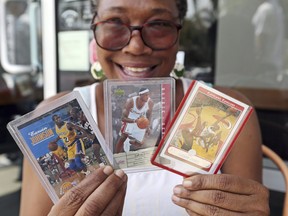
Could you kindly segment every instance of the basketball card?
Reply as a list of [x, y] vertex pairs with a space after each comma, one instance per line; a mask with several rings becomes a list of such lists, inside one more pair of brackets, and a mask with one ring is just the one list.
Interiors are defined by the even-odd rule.
[[171, 119], [174, 112], [174, 79], [170, 78], [150, 78], [148, 79], [124, 81], [118, 80], [108, 80], [104, 81], [104, 94], [105, 104], [107, 105], [105, 139], [114, 155], [115, 160], [119, 167], [128, 171], [133, 171], [146, 169], [155, 169], [156, 167], [151, 165], [150, 160], [153, 153], [160, 140], [164, 134], [166, 127]]
[[217, 173], [231, 149], [233, 144], [252, 111], [251, 107], [237, 100], [214, 89], [199, 81], [193, 81], [188, 90], [175, 114], [171, 123], [151, 160], [153, 164], [184, 176], [195, 172], [204, 174], [213, 173]]
[[54, 203], [58, 201], [68, 190], [81, 182], [89, 174], [101, 166], [113, 164], [113, 156], [108, 147], [89, 111], [81, 97], [79, 92], [74, 91], [66, 95], [49, 103], [49, 104], [39, 108], [9, 123], [7, 127], [16, 142], [24, 155], [30, 162], [35, 171], [38, 175], [45, 189]]

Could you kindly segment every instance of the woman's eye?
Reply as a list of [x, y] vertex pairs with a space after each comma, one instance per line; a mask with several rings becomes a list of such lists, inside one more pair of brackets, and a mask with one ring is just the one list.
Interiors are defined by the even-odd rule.
[[110, 23], [121, 24], [123, 24], [123, 21], [119, 18], [113, 18], [106, 20]]
[[154, 22], [149, 22], [149, 26], [154, 27], [169, 28], [173, 27], [173, 24], [171, 22], [165, 21], [152, 21]]

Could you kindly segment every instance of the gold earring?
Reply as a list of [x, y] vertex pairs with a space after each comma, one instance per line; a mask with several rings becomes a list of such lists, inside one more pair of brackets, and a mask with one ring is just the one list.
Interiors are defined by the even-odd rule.
[[105, 76], [104, 72], [101, 65], [97, 60], [96, 62], [94, 62], [91, 66], [90, 72], [92, 76], [95, 80], [102, 80]]

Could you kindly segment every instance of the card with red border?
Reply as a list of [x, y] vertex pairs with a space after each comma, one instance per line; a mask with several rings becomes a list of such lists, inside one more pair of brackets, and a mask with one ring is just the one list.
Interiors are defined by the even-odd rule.
[[241, 130], [245, 124], [253, 109], [249, 106], [199, 81], [193, 81], [184, 97], [173, 118], [168, 128], [155, 153], [151, 159], [151, 163], [158, 166], [186, 177], [192, 173], [213, 174], [218, 172], [231, 149]]

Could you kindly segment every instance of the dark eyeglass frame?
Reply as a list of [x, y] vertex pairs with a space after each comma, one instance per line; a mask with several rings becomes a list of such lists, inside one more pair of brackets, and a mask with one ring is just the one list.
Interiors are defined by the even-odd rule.
[[[155, 21], [147, 22], [140, 26], [131, 26], [124, 23], [120, 25], [126, 26], [130, 31], [130, 35], [129, 39], [126, 44], [121, 47], [113, 49], [106, 48], [99, 44], [96, 37], [96, 31], [97, 25], [105, 23], [109, 23], [109, 20], [100, 21], [95, 23], [94, 24], [94, 20], [97, 15], [97, 13], [96, 12], [92, 20], [90, 28], [93, 30], [93, 34], [97, 45], [103, 49], [111, 51], [118, 51], [122, 49], [129, 44], [132, 37], [132, 33], [135, 29], [136, 30], [140, 31], [141, 38], [143, 42], [145, 45], [153, 50], [157, 50], [158, 51], [162, 50], [166, 50], [172, 47], [177, 42], [179, 35], [179, 31], [182, 27], [182, 25], [180, 24], [175, 23], [171, 21]], [[157, 22], [162, 23], [160, 22], [165, 22], [170, 24], [176, 28], [177, 32], [177, 36], [172, 44], [167, 47], [163, 48], [154, 48], [147, 44], [143, 37], [142, 33], [142, 29], [146, 26], [144, 25], [148, 25], [152, 23], [158, 23]]]

